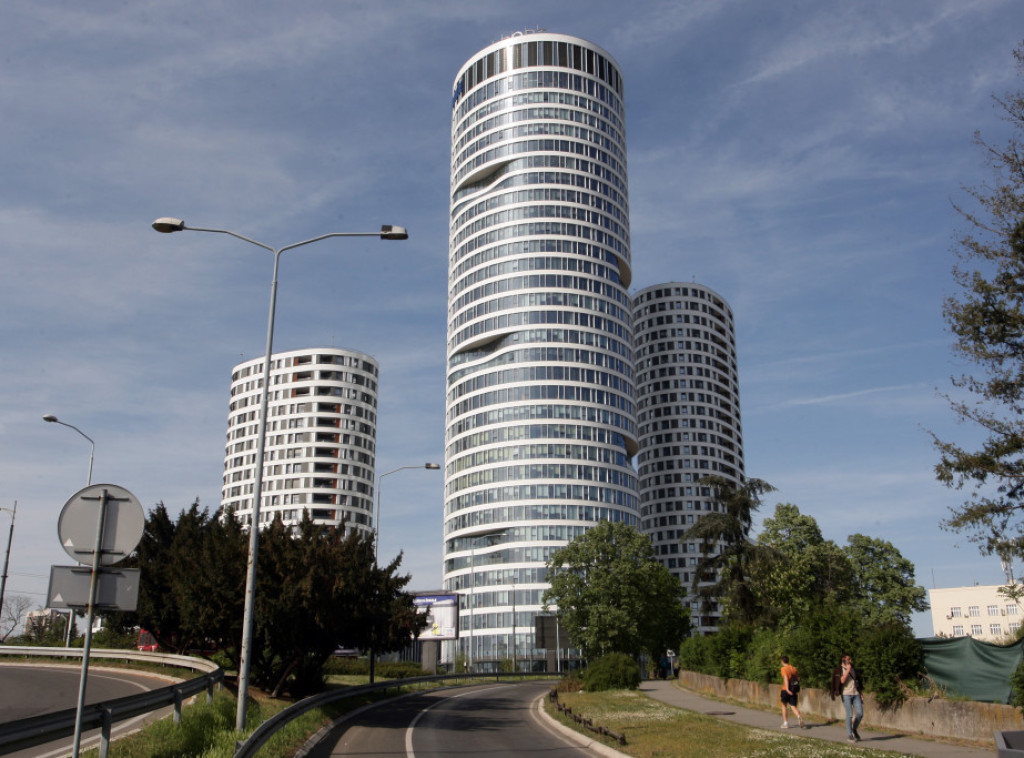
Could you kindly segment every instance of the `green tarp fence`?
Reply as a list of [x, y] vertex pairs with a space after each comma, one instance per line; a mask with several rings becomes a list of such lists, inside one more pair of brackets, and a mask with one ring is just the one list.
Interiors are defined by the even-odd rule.
[[1009, 645], [997, 645], [976, 640], [970, 637], [945, 638], [934, 637], [919, 640], [924, 652], [924, 662], [927, 673], [935, 683], [943, 687], [952, 695], [957, 695], [981, 702], [1009, 703], [1011, 694], [1010, 676], [1021, 662], [1024, 651], [1024, 640], [1019, 640]]

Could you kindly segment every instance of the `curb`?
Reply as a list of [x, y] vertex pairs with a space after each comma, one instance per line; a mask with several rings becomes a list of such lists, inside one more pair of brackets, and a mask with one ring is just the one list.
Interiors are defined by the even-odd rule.
[[594, 752], [607, 758], [632, 758], [626, 754], [619, 751], [612, 747], [591, 738], [563, 724], [548, 714], [544, 708], [544, 701], [548, 696], [547, 692], [535, 700], [536, 710], [545, 726], [576, 743], [580, 747]]

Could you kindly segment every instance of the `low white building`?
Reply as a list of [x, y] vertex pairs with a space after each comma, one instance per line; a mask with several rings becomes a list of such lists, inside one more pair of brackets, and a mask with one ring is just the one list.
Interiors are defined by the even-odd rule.
[[1018, 603], [1000, 592], [1006, 585], [975, 586], [932, 589], [928, 591], [932, 617], [933, 631], [934, 636], [957, 637], [969, 636], [981, 641], [992, 642], [1009, 641], [1015, 637], [1024, 619], [1024, 611]]

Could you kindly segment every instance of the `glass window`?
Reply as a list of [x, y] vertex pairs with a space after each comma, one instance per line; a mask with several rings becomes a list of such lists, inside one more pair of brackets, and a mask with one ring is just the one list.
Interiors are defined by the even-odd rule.
[[1018, 606], [1015, 604], [1006, 604], [1006, 615], [1013, 616], [1018, 615]]
[[964, 636], [964, 627], [961, 625], [954, 625], [953, 630], [953, 636]]
[[990, 635], [995, 636], [999, 636], [1002, 634], [1001, 625], [999, 624], [990, 624]]
[[971, 635], [978, 636], [982, 635], [982, 626], [979, 624], [973, 624], [971, 627]]
[[960, 607], [951, 607], [950, 612], [950, 616], [953, 618], [960, 618], [962, 615], [962, 611]]
[[999, 616], [1000, 614], [998, 605], [987, 605], [987, 614], [990, 616]]
[[980, 606], [969, 606], [969, 617], [980, 617]]

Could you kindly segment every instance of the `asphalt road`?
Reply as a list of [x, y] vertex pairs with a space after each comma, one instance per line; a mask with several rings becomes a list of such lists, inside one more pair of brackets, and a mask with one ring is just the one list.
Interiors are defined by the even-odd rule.
[[385, 701], [356, 713], [337, 726], [307, 754], [309, 758], [358, 755], [362, 758], [378, 758], [486, 755], [490, 758], [519, 758], [536, 754], [545, 758], [577, 758], [595, 755], [553, 730], [538, 717], [534, 703], [551, 689], [551, 682], [528, 682], [512, 684], [501, 683], [439, 690]]
[[[77, 707], [81, 665], [36, 664], [5, 664], [0, 667], [0, 723]], [[163, 687], [171, 683], [168, 679], [139, 672], [98, 667], [90, 664], [86, 693], [86, 704], [109, 700]], [[69, 737], [63, 740], [10, 754], [14, 758], [40, 758], [69, 755], [73, 739]], [[114, 725], [114, 733], [136, 730], [142, 721], [170, 711], [166, 709], [155, 714], [149, 714]], [[83, 735], [82, 747], [91, 746], [91, 732]], [[98, 744], [98, 735], [92, 741]]]

